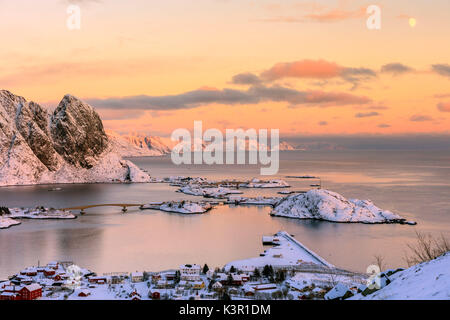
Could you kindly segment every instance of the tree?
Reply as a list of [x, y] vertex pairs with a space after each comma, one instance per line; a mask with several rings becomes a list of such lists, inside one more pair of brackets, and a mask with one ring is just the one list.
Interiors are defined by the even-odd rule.
[[286, 278], [285, 273], [283, 270], [279, 270], [276, 274], [276, 282], [283, 282], [285, 279]]
[[233, 278], [231, 274], [230, 275], [229, 273], [228, 278], [227, 280], [229, 285], [232, 285], [233, 281]]
[[255, 279], [259, 279], [261, 276], [260, 272], [258, 268], [255, 268], [254, 273], [253, 271], [253, 275]]
[[209, 270], [209, 268], [207, 264], [205, 263], [203, 267], [203, 271], [202, 269], [203, 274], [206, 274]]
[[176, 284], [180, 282], [181, 279], [179, 270], [178, 269], [175, 273], [175, 276], [174, 281]]
[[235, 267], [233, 266], [231, 266], [230, 271], [230, 273], [235, 273], [236, 271]]
[[265, 265], [262, 272], [262, 275], [267, 278], [272, 277], [273, 277], [274, 272], [272, 266], [266, 265]]

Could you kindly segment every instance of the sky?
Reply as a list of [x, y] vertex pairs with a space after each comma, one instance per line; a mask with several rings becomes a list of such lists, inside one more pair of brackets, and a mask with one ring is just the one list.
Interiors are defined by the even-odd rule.
[[[175, 0], [155, 1], [133, 0], [42, 0], [38, 1], [0, 0], [0, 32], [2, 40], [0, 52], [0, 87], [51, 108], [57, 105], [65, 94], [70, 93], [88, 102], [100, 113], [106, 128], [122, 133], [137, 132], [168, 137], [177, 128], [193, 128], [193, 120], [203, 120], [203, 128], [257, 128], [279, 129], [283, 137], [378, 135], [382, 136], [447, 135], [450, 130], [450, 2], [446, 0], [418, 0], [374, 1], [331, 0], [325, 1], [275, 0]], [[366, 10], [371, 4], [381, 8], [381, 29], [370, 30], [366, 23], [370, 15]], [[73, 15], [66, 10], [74, 4], [80, 8], [80, 29], [70, 30], [66, 23]]]

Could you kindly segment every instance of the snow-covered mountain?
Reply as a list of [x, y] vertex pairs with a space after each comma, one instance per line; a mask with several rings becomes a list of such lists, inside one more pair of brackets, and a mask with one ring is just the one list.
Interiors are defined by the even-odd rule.
[[6, 90], [0, 90], [0, 186], [9, 185], [43, 184], [52, 183], [73, 183], [127, 181], [142, 182], [150, 180], [149, 175], [138, 168], [131, 162], [122, 159], [120, 155], [115, 152], [114, 147], [104, 130], [102, 122], [99, 116], [91, 106], [70, 95], [65, 96], [51, 115], [37, 103], [26, 101], [23, 97], [17, 96]]
[[315, 219], [336, 222], [350, 222], [373, 223], [402, 223], [406, 221], [399, 216], [389, 211], [383, 210], [377, 207], [369, 200], [346, 199], [340, 194], [330, 191], [322, 189], [313, 189], [303, 194], [296, 194], [288, 197], [276, 206], [271, 213], [274, 216], [278, 216], [302, 219]]
[[450, 252], [447, 253], [433, 260], [419, 264], [402, 271], [394, 273], [388, 277], [390, 282], [379, 290], [366, 296], [359, 294], [350, 299], [387, 300], [450, 300]]
[[121, 135], [113, 131], [106, 130], [107, 135], [111, 142], [115, 151], [123, 157], [157, 156], [161, 156], [167, 154], [171, 152], [171, 148], [163, 138], [154, 136], [147, 136], [139, 134], [135, 134]]

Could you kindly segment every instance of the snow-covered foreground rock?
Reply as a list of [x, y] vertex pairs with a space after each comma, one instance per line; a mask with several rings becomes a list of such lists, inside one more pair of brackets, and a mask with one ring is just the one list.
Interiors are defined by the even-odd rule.
[[450, 300], [450, 252], [448, 252], [434, 260], [416, 265], [405, 270], [401, 271], [389, 276], [390, 283], [379, 290], [366, 296], [359, 294], [350, 299], [388, 300]]
[[5, 229], [11, 227], [15, 225], [19, 225], [21, 222], [15, 220], [8, 217], [6, 217], [0, 216], [0, 229]]
[[101, 119], [92, 107], [70, 95], [66, 95], [51, 115], [38, 104], [28, 101], [5, 90], [0, 90], [0, 186], [61, 183], [84, 183], [120, 181], [145, 182], [150, 180], [149, 175], [138, 168], [129, 161], [122, 159], [115, 149], [115, 144], [111, 142], [104, 130]]
[[314, 189], [302, 194], [298, 194], [287, 197], [274, 208], [271, 215], [276, 216], [303, 219], [313, 219], [324, 220], [333, 222], [388, 223], [413, 223], [407, 221], [400, 216], [387, 210], [383, 210], [374, 205], [370, 200], [347, 199], [337, 193], [322, 189]]

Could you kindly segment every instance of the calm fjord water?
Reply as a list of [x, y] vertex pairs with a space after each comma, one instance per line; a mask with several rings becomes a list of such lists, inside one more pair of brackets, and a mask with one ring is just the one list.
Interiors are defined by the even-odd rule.
[[[415, 230], [450, 237], [450, 152], [376, 151], [326, 151], [320, 152], [282, 152], [279, 176], [309, 174], [321, 176], [323, 187], [350, 198], [371, 199], [380, 207], [399, 213], [408, 219], [418, 221], [418, 226], [341, 224], [270, 217], [268, 207], [235, 207], [221, 206], [207, 214], [190, 216], [134, 209], [123, 215], [118, 207], [90, 209], [87, 214], [71, 221], [37, 221], [23, 220], [21, 225], [0, 231], [0, 280], [24, 267], [54, 260], [71, 260], [98, 273], [143, 270], [160, 270], [174, 268], [183, 263], [207, 263], [211, 266], [221, 266], [229, 261], [256, 256], [262, 251], [261, 236], [283, 230], [290, 232], [299, 240], [338, 267], [364, 272], [373, 259], [373, 255], [381, 254], [389, 267], [405, 266], [404, 255], [407, 250], [407, 244], [413, 242]], [[67, 207], [78, 205], [108, 203], [144, 203], [152, 201], [186, 199], [200, 199], [175, 192], [176, 188], [163, 184], [95, 184], [91, 185], [62, 185], [62, 191], [49, 192], [50, 186], [0, 187], [0, 205], [29, 207], [40, 205], [52, 207]], [[159, 158], [138, 158], [133, 161], [156, 177], [179, 175], [208, 177], [213, 179], [228, 178], [248, 179], [259, 175], [259, 166], [173, 166], [169, 157]], [[296, 189], [307, 189], [313, 180], [286, 179]], [[275, 195], [278, 189], [268, 190], [245, 190], [247, 195]]]

